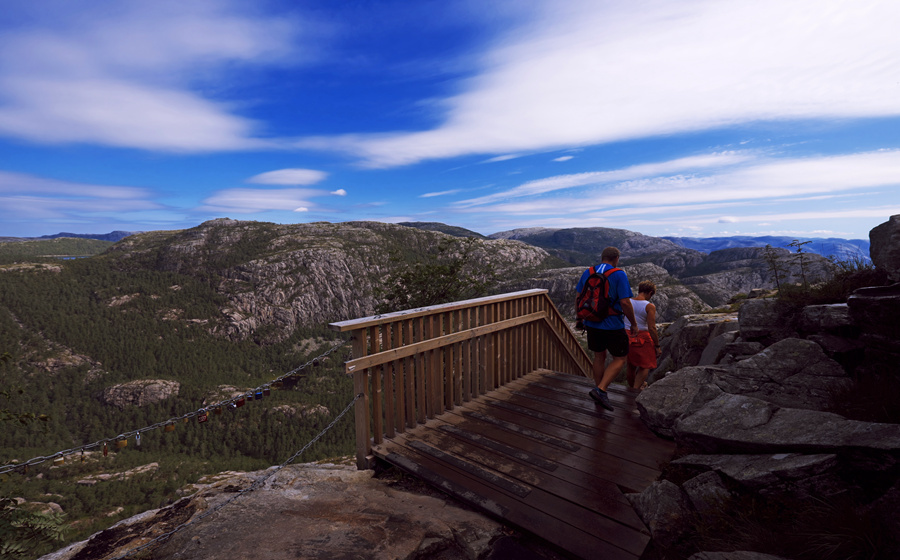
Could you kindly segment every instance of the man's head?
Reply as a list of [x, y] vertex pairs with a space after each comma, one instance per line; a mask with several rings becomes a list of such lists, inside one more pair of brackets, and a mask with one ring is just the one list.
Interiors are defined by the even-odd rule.
[[601, 262], [611, 264], [615, 266], [618, 262], [620, 255], [620, 251], [615, 247], [606, 247], [601, 254]]

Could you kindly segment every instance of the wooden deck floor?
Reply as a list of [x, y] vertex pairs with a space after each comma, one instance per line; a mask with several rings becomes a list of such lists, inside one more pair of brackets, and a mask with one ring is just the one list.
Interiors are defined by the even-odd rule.
[[635, 392], [616, 385], [610, 386], [610, 398], [616, 410], [609, 412], [594, 404], [586, 392], [593, 386], [587, 378], [540, 370], [440, 416], [372, 449], [375, 455], [419, 477], [466, 502], [557, 545], [577, 557], [596, 559], [637, 559], [649, 542], [649, 533], [623, 494], [642, 491], [658, 477], [660, 465], [672, 458], [675, 444], [655, 436], [641, 421], [634, 405]]

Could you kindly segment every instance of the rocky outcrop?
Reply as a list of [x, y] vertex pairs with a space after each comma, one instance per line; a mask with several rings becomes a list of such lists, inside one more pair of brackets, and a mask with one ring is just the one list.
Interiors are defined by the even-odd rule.
[[[379, 222], [317, 223], [284, 225], [216, 219], [187, 230], [175, 232], [153, 232], [131, 236], [113, 247], [109, 255], [121, 259], [123, 266], [148, 267], [195, 276], [213, 284], [228, 301], [222, 308], [222, 320], [210, 327], [215, 334], [235, 340], [251, 339], [263, 344], [281, 341], [300, 327], [372, 315], [377, 304], [375, 288], [393, 265], [392, 256], [414, 254], [428, 259], [440, 242], [458, 242], [457, 238], [441, 233]], [[498, 271], [515, 270], [516, 276], [540, 269], [550, 257], [546, 251], [519, 241], [476, 239], [472, 256], [479, 267], [493, 267]]]
[[176, 381], [156, 379], [144, 379], [111, 386], [104, 389], [100, 398], [103, 403], [123, 409], [129, 406], [144, 406], [162, 401], [177, 395], [180, 389], [180, 383]]
[[[808, 306], [798, 310], [770, 298], [745, 301], [736, 317], [736, 326], [727, 330], [722, 317], [704, 320], [689, 316], [668, 327], [662, 342], [668, 351], [668, 371], [661, 371], [636, 400], [643, 421], [661, 436], [674, 439], [686, 454], [672, 462], [669, 469], [676, 479], [662, 481], [632, 499], [659, 547], [680, 546], [680, 532], [689, 532], [696, 523], [712, 523], [744, 496], [762, 496], [783, 508], [816, 500], [838, 500], [851, 513], [881, 531], [878, 553], [900, 554], [900, 523], [894, 522], [900, 512], [900, 491], [895, 483], [900, 475], [900, 424], [856, 420], [834, 413], [866, 378], [885, 382], [898, 375], [900, 359], [900, 285], [857, 290], [846, 304]], [[691, 558], [716, 557], [704, 552]]]
[[333, 558], [419, 558], [476, 559], [488, 557], [494, 545], [514, 532], [492, 519], [449, 501], [440, 494], [425, 488], [408, 490], [388, 479], [375, 478], [373, 471], [359, 471], [351, 466], [307, 464], [251, 473], [228, 473], [208, 478], [196, 485], [194, 493], [162, 509], [149, 511], [122, 521], [86, 540], [45, 556], [43, 560], [102, 560], [120, 557], [129, 551], [186, 524], [183, 528], [143, 553], [158, 559], [190, 558], [194, 560], [233, 558], [265, 558], [269, 560], [286, 560], [300, 557]]
[[738, 329], [738, 316], [734, 313], [684, 315], [678, 318], [673, 324], [665, 326], [660, 333], [661, 354], [658, 360], [658, 367], [651, 373], [650, 380], [662, 378], [667, 372], [698, 365], [703, 360], [708, 363], [718, 363], [709, 359], [709, 352], [704, 359], [704, 351], [714, 340], [719, 348], [734, 340], [726, 335]]
[[[643, 263], [637, 265], [621, 267], [627, 274], [632, 285], [636, 287], [640, 281], [651, 280], [657, 287], [657, 291], [652, 300], [657, 309], [657, 320], [661, 323], [673, 321], [684, 315], [701, 313], [710, 309], [696, 294], [682, 285], [663, 268], [651, 263]], [[580, 267], [554, 269], [539, 272], [529, 278], [504, 284], [502, 291], [510, 292], [527, 289], [547, 289], [550, 297], [564, 315], [574, 317], [575, 286], [586, 268]]]
[[884, 270], [892, 282], [900, 282], [900, 214], [891, 216], [888, 221], [872, 229], [869, 234], [870, 242], [870, 252], [872, 260], [876, 268]]

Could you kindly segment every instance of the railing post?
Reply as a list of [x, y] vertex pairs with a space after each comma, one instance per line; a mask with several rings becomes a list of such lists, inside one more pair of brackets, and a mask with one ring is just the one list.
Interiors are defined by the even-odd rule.
[[[357, 469], [364, 470], [371, 468], [371, 451], [368, 376], [367, 369], [354, 372], [354, 395], [363, 395], [355, 404], [356, 451]], [[352, 332], [352, 350], [354, 358], [366, 355], [366, 329], [359, 329]]]

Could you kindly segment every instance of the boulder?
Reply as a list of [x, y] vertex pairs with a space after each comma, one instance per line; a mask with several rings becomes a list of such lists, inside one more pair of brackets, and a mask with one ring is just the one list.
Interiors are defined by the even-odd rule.
[[660, 548], [665, 549], [671, 548], [686, 531], [692, 523], [694, 514], [691, 508], [689, 499], [679, 486], [667, 480], [653, 482], [643, 493], [626, 495], [638, 515], [648, 528], [655, 545]]
[[701, 516], [714, 511], [729, 499], [731, 495], [719, 474], [713, 471], [706, 471], [690, 479], [683, 484], [682, 488], [694, 509]]
[[800, 330], [807, 333], [827, 333], [840, 334], [846, 336], [858, 336], [858, 328], [850, 315], [849, 306], [845, 303], [839, 304], [812, 305], [804, 307], [801, 313], [799, 324]]
[[159, 402], [178, 395], [181, 386], [177, 381], [157, 379], [144, 379], [111, 386], [106, 388], [101, 395], [101, 402], [123, 409], [129, 406], [136, 406], [140, 407]]
[[723, 476], [740, 490], [762, 494], [787, 494], [800, 499], [816, 496], [830, 496], [846, 491], [846, 486], [839, 480], [837, 455], [830, 453], [816, 454], [781, 453], [777, 454], [717, 455], [692, 454], [673, 460], [672, 464], [697, 469], [705, 469]]
[[664, 378], [652, 384], [638, 395], [635, 402], [643, 421], [657, 434], [666, 437], [672, 437], [675, 421], [683, 415], [695, 413], [706, 403], [721, 394], [721, 390], [712, 383], [714, 367], [688, 367], [669, 374]]
[[729, 344], [734, 342], [739, 333], [736, 331], [731, 331], [722, 334], [714, 338], [704, 349], [697, 365], [701, 366], [717, 364], [726, 354], [725, 348]]
[[766, 344], [785, 338], [797, 336], [797, 330], [795, 325], [796, 319], [790, 316], [784, 305], [774, 298], [749, 299], [739, 308], [738, 319], [740, 326], [740, 337], [746, 341], [761, 341]]
[[661, 355], [659, 360], [660, 366], [650, 375], [653, 380], [663, 375], [668, 371], [677, 370], [685, 367], [698, 365], [704, 350], [709, 343], [717, 337], [725, 333], [738, 330], [737, 313], [717, 313], [712, 314], [685, 315], [665, 328], [661, 335]]
[[751, 551], [734, 551], [728, 552], [714, 551], [712, 552], [699, 552], [690, 556], [687, 560], [789, 560], [783, 557], [769, 554]]
[[888, 221], [877, 226], [869, 232], [870, 245], [870, 256], [876, 268], [884, 270], [891, 281], [900, 282], [900, 214], [889, 217]]
[[[862, 333], [888, 339], [900, 340], [900, 287], [900, 283], [889, 286], [863, 288], [855, 291], [848, 299], [848, 308], [853, 321], [862, 328]], [[900, 345], [897, 341], [895, 345]]]
[[757, 354], [720, 371], [715, 380], [716, 385], [725, 392], [755, 397], [781, 406], [814, 410], [824, 410], [830, 407], [832, 397], [836, 392], [850, 387], [852, 382], [840, 364], [827, 357], [819, 345], [809, 340], [789, 338], [775, 343]]
[[900, 456], [900, 425], [872, 423], [850, 420], [836, 414], [803, 409], [783, 408], [760, 399], [723, 392], [696, 412], [680, 416], [671, 428], [675, 440], [681, 444], [712, 452], [737, 453], [775, 453], [782, 452], [827, 453], [858, 453], [874, 455], [886, 464], [895, 462], [895, 456]]

